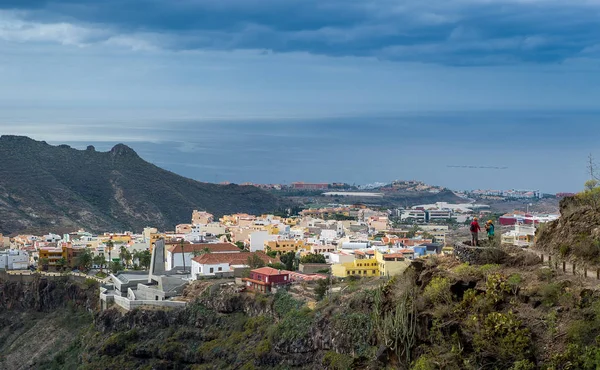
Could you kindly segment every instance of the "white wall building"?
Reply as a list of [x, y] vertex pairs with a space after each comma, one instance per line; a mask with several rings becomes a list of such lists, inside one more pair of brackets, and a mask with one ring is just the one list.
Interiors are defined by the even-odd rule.
[[265, 242], [277, 240], [279, 235], [273, 235], [266, 231], [256, 231], [249, 234], [250, 246], [250, 251], [252, 252], [259, 251], [263, 251], [264, 249]]
[[29, 256], [27, 252], [20, 250], [12, 249], [0, 251], [0, 269], [9, 270], [20, 270], [27, 269], [29, 265]]

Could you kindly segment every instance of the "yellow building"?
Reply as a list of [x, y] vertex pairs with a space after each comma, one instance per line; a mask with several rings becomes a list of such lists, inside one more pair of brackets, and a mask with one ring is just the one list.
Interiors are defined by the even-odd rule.
[[365, 259], [355, 260], [351, 262], [335, 264], [334, 263], [331, 267], [332, 274], [337, 277], [343, 278], [354, 275], [354, 276], [369, 277], [379, 276], [379, 272], [378, 263], [374, 257], [369, 259]]
[[278, 226], [274, 224], [264, 225], [264, 230], [269, 231], [267, 232], [271, 235], [278, 235], [280, 231]]
[[274, 241], [266, 241], [264, 244], [266, 251], [273, 251], [283, 253], [292, 252], [296, 252], [300, 249], [304, 249], [304, 241], [300, 240], [278, 240]]
[[112, 234], [106, 233], [102, 239], [104, 239], [108, 237], [107, 239], [112, 241], [115, 244], [127, 244], [131, 242], [132, 238], [130, 234], [124, 234], [110, 233]]
[[385, 254], [378, 251], [375, 251], [373, 258], [356, 259], [351, 262], [335, 264], [331, 265], [331, 271], [334, 276], [344, 278], [352, 275], [364, 277], [385, 276], [395, 276], [405, 271], [408, 266], [410, 266], [410, 261], [405, 259], [402, 253], [391, 253]]
[[405, 271], [408, 266], [410, 266], [410, 261], [406, 259], [403, 253], [391, 253], [385, 254], [375, 251], [375, 258], [377, 262], [380, 276], [394, 276], [399, 274]]

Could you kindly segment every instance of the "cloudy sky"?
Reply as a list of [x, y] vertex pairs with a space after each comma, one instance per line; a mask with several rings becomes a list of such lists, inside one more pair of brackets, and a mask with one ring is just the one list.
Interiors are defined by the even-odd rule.
[[[308, 121], [326, 124], [328, 119], [364, 117], [364, 128], [376, 127], [372, 117], [401, 117], [409, 112], [438, 112], [438, 122], [444, 121], [444, 112], [543, 112], [575, 112], [575, 119], [549, 120], [546, 129], [535, 120], [512, 118], [511, 124], [526, 131], [537, 130], [559, 132], [571, 123], [583, 131], [592, 127], [600, 90], [600, 0], [361, 0], [1, 0], [0, 5], [0, 127], [3, 133], [23, 134], [54, 142], [95, 142], [162, 143], [168, 135], [188, 157], [190, 148], [201, 148], [190, 139], [174, 140], [168, 128], [183, 124], [189, 134], [208, 122], [216, 128], [219, 122], [270, 122], [291, 127]], [[568, 135], [571, 159], [578, 162], [581, 154], [595, 150], [596, 129], [584, 135]], [[511, 148], [514, 132], [481, 134], [495, 139], [493, 158], [502, 158], [501, 146], [512, 152], [515, 159], [524, 154], [525, 146]], [[452, 119], [447, 124], [453, 130], [444, 130], [450, 148], [454, 133], [467, 129], [463, 120]], [[565, 180], [555, 188], [576, 187], [585, 174], [574, 167], [572, 182]], [[541, 152], [562, 146], [557, 135], [538, 145]], [[162, 157], [155, 151], [147, 154], [158, 163]], [[204, 176], [191, 171], [184, 174], [198, 179]], [[579, 121], [581, 111], [593, 116]], [[429, 126], [412, 121], [427, 132]], [[249, 180], [258, 182], [266, 178], [257, 176]]]

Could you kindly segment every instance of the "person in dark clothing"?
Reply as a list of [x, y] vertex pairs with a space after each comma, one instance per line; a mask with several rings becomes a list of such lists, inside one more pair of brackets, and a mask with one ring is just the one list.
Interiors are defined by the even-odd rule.
[[482, 230], [481, 229], [478, 223], [478, 218], [474, 217], [472, 222], [470, 226], [471, 237], [472, 237], [471, 241], [471, 245], [474, 246], [478, 246], [478, 232]]

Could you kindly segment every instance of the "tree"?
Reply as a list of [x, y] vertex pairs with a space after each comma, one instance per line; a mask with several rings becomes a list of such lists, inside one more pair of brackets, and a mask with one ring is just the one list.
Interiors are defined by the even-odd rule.
[[90, 269], [92, 265], [93, 259], [93, 257], [90, 251], [86, 248], [85, 250], [78, 255], [75, 261], [76, 266], [80, 269], [86, 271]]
[[122, 262], [125, 267], [129, 266], [129, 262], [130, 262], [132, 258], [132, 254], [123, 246], [121, 246], [120, 249], [119, 256]]
[[236, 241], [235, 244], [239, 249], [243, 250], [245, 249], [245, 245], [244, 243], [240, 241]]
[[317, 285], [314, 289], [315, 295], [316, 293], [316, 298], [318, 301], [322, 300], [327, 292], [328, 289], [331, 281], [331, 277], [328, 276], [326, 279], [321, 279], [317, 280]]
[[67, 265], [67, 261], [64, 257], [59, 259], [56, 262], [56, 267], [57, 271], [62, 271], [65, 267]]
[[282, 254], [280, 257], [281, 262], [285, 265], [287, 270], [294, 271], [295, 269], [296, 256], [294, 252], [287, 252], [289, 253]]
[[101, 254], [93, 257], [93, 264], [100, 267], [100, 272], [103, 273], [103, 268], [106, 262], [105, 259], [104, 255], [102, 255]]
[[257, 255], [254, 253], [248, 257], [247, 262], [248, 266], [252, 269], [263, 267], [265, 266], [265, 262]]
[[151, 259], [152, 257], [150, 251], [146, 250], [145, 250], [141, 252], [140, 253], [139, 258], [139, 262], [141, 266], [142, 266], [146, 269], [149, 269], [151, 263]]
[[40, 268], [44, 271], [48, 270], [49, 260], [48, 258], [40, 258], [38, 262], [38, 267], [42, 267]]
[[407, 235], [408, 238], [413, 238], [420, 229], [419, 226], [415, 225], [414, 224], [408, 232]]
[[109, 239], [105, 244], [106, 244], [106, 248], [108, 252], [109, 257], [109, 261], [112, 261], [111, 253], [114, 247], [114, 245], [113, 241]]
[[306, 264], [307, 263], [326, 263], [325, 256], [321, 254], [310, 253], [300, 258], [300, 263]]
[[120, 262], [112, 261], [111, 261], [109, 266], [112, 273], [114, 274], [122, 270], [123, 269], [121, 264]]

